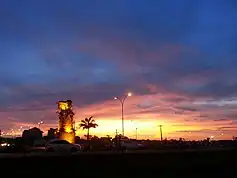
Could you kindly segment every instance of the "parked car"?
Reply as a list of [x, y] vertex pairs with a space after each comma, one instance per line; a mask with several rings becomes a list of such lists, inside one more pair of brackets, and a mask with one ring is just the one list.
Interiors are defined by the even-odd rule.
[[121, 142], [120, 142], [122, 150], [137, 150], [144, 149], [145, 146], [142, 144], [138, 142], [130, 140], [121, 140]]
[[140, 142], [132, 140], [126, 139], [124, 139], [117, 142], [114, 142], [112, 146], [112, 149], [115, 150], [140, 150], [145, 149], [145, 145]]
[[56, 139], [58, 140], [54, 140], [50, 141], [47, 145], [46, 143], [45, 151], [48, 152], [72, 152], [70, 153], [78, 152], [82, 150], [81, 146], [78, 144], [72, 144], [65, 140], [60, 140]]
[[81, 145], [81, 149], [83, 152], [87, 152], [92, 150], [92, 145], [90, 144], [81, 144], [80, 147]]
[[42, 139], [38, 139], [40, 140], [35, 140], [33, 144], [33, 147], [44, 147], [46, 145], [46, 141]]

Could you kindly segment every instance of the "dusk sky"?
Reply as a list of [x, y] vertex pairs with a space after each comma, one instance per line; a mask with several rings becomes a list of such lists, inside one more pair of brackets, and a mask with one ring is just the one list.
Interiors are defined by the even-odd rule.
[[[171, 138], [203, 139], [212, 136], [218, 139], [230, 139], [237, 134], [237, 1], [233, 0], [108, 0], [49, 0], [45, 1], [21, 0], [0, 0], [0, 91], [0, 130], [7, 132], [12, 129], [35, 127], [40, 120], [44, 121], [41, 127], [46, 132], [51, 127], [57, 127], [56, 101], [69, 99], [73, 101], [76, 122], [93, 115], [99, 127], [90, 131], [94, 134], [101, 136], [109, 134], [114, 136], [116, 128], [121, 134], [121, 104], [112, 97], [121, 96], [130, 91], [134, 94], [125, 101], [125, 134], [133, 138], [138, 127], [138, 138], [159, 138], [159, 130], [158, 125], [163, 124], [164, 137]], [[83, 135], [85, 131], [79, 130], [76, 134]]]

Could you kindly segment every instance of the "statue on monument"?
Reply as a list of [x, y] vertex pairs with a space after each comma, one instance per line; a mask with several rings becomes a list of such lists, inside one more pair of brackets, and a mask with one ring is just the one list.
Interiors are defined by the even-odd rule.
[[59, 128], [58, 130], [59, 134], [59, 138], [65, 140], [69, 141], [70, 143], [74, 143], [75, 141], [75, 139], [74, 116], [75, 115], [72, 109], [72, 102], [71, 100], [67, 100], [65, 101], [61, 101], [57, 102], [58, 106], [58, 110], [57, 112], [59, 119]]

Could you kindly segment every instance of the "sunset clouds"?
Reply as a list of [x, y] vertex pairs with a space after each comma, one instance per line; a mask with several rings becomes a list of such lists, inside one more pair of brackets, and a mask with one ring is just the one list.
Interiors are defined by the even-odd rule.
[[[74, 104], [75, 116], [77, 123], [85, 117], [94, 116], [100, 126], [91, 133], [102, 136], [107, 134], [113, 135], [116, 129], [121, 130], [121, 107], [117, 101], [113, 100], [113, 96], [122, 96], [126, 93], [131, 91], [134, 95], [125, 101], [125, 133], [132, 137], [137, 127], [140, 138], [159, 138], [159, 132], [158, 125], [164, 125], [164, 137], [173, 138], [183, 137], [191, 139], [202, 139], [207, 137], [214, 136], [219, 139], [230, 138], [235, 135], [237, 124], [237, 101], [236, 97], [237, 79], [237, 63], [236, 44], [237, 38], [236, 7], [232, 1], [179, 1], [161, 1], [157, 2], [131, 1], [88, 1], [84, 2], [74, 1], [66, 2], [62, 1], [36, 2], [26, 1], [2, 1], [0, 8], [0, 53], [1, 63], [0, 70], [1, 98], [0, 109], [0, 128], [4, 130], [17, 129], [21, 126], [37, 126], [38, 120], [44, 120], [42, 127], [45, 131], [50, 127], [57, 127], [56, 100], [71, 99]], [[78, 134], [83, 135], [81, 129]]]

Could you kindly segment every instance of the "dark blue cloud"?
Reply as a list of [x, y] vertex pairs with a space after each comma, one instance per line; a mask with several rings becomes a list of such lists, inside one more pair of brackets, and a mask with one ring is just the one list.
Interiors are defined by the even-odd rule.
[[[61, 1], [57, 0], [37, 2], [29, 1], [1, 1], [0, 12], [0, 48], [1, 52], [0, 83], [3, 87], [0, 98], [10, 105], [17, 97], [9, 91], [20, 88], [24, 88], [18, 96], [20, 102], [31, 100], [38, 100], [43, 97], [44, 90], [40, 91], [41, 95], [37, 95], [37, 88], [31, 89], [31, 86], [43, 86], [57, 95], [55, 98], [51, 92], [45, 94], [50, 101], [60, 97], [71, 97], [80, 93], [74, 92], [80, 87], [89, 86], [93, 87], [102, 86], [121, 86], [125, 88], [115, 90], [118, 94], [125, 90], [128, 86], [133, 90], [143, 93], [141, 85], [150, 84], [159, 85], [171, 91], [200, 96], [224, 97], [236, 95], [234, 89], [237, 83], [236, 75], [237, 63], [237, 32], [237, 6], [235, 1], [167, 1], [153, 1], [147, 2], [138, 0], [130, 1]], [[198, 76], [195, 80], [204, 75], [207, 79], [198, 86], [194, 86], [190, 83], [183, 86], [178, 85], [183, 78], [194, 74]], [[88, 103], [112, 96], [112, 92], [100, 92], [100, 96], [88, 97]], [[80, 49], [86, 45], [86, 49]], [[207, 75], [208, 71], [213, 75]]]

